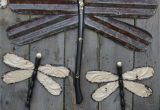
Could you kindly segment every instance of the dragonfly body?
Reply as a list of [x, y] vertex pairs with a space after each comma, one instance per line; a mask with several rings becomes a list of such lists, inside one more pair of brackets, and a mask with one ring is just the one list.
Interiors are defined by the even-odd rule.
[[125, 104], [124, 91], [123, 77], [122, 74], [123, 70], [122, 69], [122, 62], [118, 62], [117, 65], [117, 71], [119, 78], [118, 80], [119, 84], [119, 90], [120, 98], [121, 110], [125, 110]]
[[82, 58], [83, 46], [84, 30], [84, 7], [85, 9], [84, 5], [84, 1], [82, 0], [78, 0], [78, 10], [79, 8], [78, 15], [79, 22], [78, 25], [78, 32], [77, 51], [76, 60], [75, 77], [75, 81], [74, 79], [75, 84], [73, 85], [75, 85], [76, 99], [76, 103], [79, 104], [83, 101], [83, 98], [80, 86], [80, 81], [81, 65]]
[[53, 80], [53, 79], [48, 76], [51, 76], [61, 78], [66, 78], [64, 77], [68, 76], [70, 71], [66, 68], [61, 66], [57, 67], [50, 65], [48, 65], [40, 66], [41, 57], [40, 57], [41, 55], [36, 56], [35, 65], [31, 62], [23, 58], [13, 54], [7, 54], [4, 56], [4, 60], [3, 62], [8, 65], [12, 67], [18, 68], [18, 70], [12, 71], [9, 72], [2, 76], [3, 81], [7, 84], [11, 84], [19, 82], [27, 79], [30, 78], [29, 82], [29, 86], [28, 90], [27, 97], [26, 105], [29, 110], [30, 108], [30, 104], [34, 87], [34, 84], [36, 79], [45, 87], [47, 91], [53, 95], [60, 95], [62, 89], [58, 83]]
[[34, 87], [38, 72], [38, 69], [40, 65], [41, 61], [41, 53], [39, 53], [36, 55], [35, 64], [34, 70], [31, 77], [31, 78], [29, 82], [29, 87], [28, 91], [27, 96], [26, 106], [29, 108], [30, 108], [30, 104], [33, 93], [33, 91]]
[[112, 72], [98, 71], [89, 71], [86, 75], [86, 79], [91, 82], [94, 83], [108, 83], [99, 88], [92, 94], [92, 98], [96, 101], [101, 101], [108, 97], [110, 95], [119, 87], [120, 91], [120, 95], [121, 99], [122, 110], [124, 110], [125, 106], [124, 94], [123, 89], [125, 88], [129, 90], [131, 92], [141, 97], [148, 97], [152, 94], [152, 90], [148, 87], [144, 85], [139, 83], [133, 82], [135, 80], [141, 80], [149, 78], [153, 76], [154, 72], [153, 68], [149, 67], [145, 67], [133, 69], [132, 71], [128, 71], [122, 74], [122, 67], [117, 67], [117, 70], [119, 77], [118, 76], [111, 73]]

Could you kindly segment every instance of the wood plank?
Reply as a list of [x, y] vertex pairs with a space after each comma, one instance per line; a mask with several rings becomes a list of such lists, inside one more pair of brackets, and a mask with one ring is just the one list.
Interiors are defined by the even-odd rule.
[[64, 14], [76, 14], [78, 11], [77, 4], [72, 4], [74, 5], [68, 4], [69, 5], [60, 4], [56, 5], [58, 4], [10, 4], [9, 6], [13, 11], [22, 14], [20, 13], [27, 14], [38, 14], [36, 15], [44, 14], [48, 15], [49, 14], [61, 14], [59, 13]]
[[114, 5], [118, 4], [116, 5], [120, 4], [124, 4], [133, 5], [134, 8], [135, 5], [133, 4], [144, 5], [156, 5], [157, 4], [156, 0], [106, 0], [108, 1], [104, 0], [85, 0], [86, 3], [92, 3], [90, 4], [95, 3], [100, 4], [98, 3], [105, 4], [116, 4]]
[[[81, 80], [81, 87], [84, 99], [83, 103], [79, 105], [76, 105], [75, 92], [74, 93], [73, 79], [70, 78], [65, 80], [65, 110], [87, 110], [91, 109], [94, 110], [98, 110], [98, 103], [94, 102], [91, 98], [91, 93], [95, 90], [96, 86], [97, 85], [91, 84], [86, 80], [85, 75], [87, 71], [95, 69], [98, 69], [98, 51], [99, 46], [98, 41], [97, 34], [92, 31], [86, 29], [85, 32], [84, 46], [82, 47], [84, 48], [83, 53], [82, 67]], [[66, 32], [65, 37], [65, 62], [66, 66], [70, 68], [71, 69], [73, 73], [71, 74], [74, 74], [75, 68], [75, 60], [77, 44], [76, 45], [77, 39], [77, 29], [76, 29], [74, 30], [73, 30]]]
[[11, 4], [12, 3], [16, 3], [25, 4], [23, 3], [31, 4], [29, 3], [38, 4], [62, 4], [75, 3], [78, 1], [74, 0], [22, 0], [24, 1], [20, 0], [9, 0]]
[[[15, 90], [16, 94], [14, 100], [16, 99], [16, 100], [15, 104], [17, 108], [14, 109], [18, 110], [22, 110], [22, 109], [26, 110], [27, 108], [25, 106], [25, 102], [27, 98], [26, 95], [27, 97], [28, 85], [28, 80], [24, 81], [20, 83], [17, 83], [15, 86]], [[13, 50], [15, 54], [24, 58], [29, 59], [29, 45], [22, 46], [18, 46], [14, 45], [14, 50]], [[17, 18], [15, 19], [17, 19], [16, 22], [20, 22], [28, 20], [30, 17], [29, 15], [16, 15]]]
[[[116, 67], [116, 63], [119, 61], [122, 61], [123, 63], [123, 71], [129, 70], [133, 68], [133, 51], [131, 51], [123, 47], [118, 45], [110, 40], [103, 37], [104, 36], [99, 36], [101, 37], [100, 40], [100, 70], [109, 71], [115, 73], [117, 73]], [[120, 110], [120, 103], [119, 90], [117, 90], [107, 98], [101, 102], [99, 104], [99, 110]], [[131, 110], [132, 108], [132, 94], [125, 90], [126, 109], [127, 110]], [[126, 22], [133, 24], [133, 20], [131, 20], [125, 19], [127, 20], [122, 20]]]
[[91, 15], [97, 15], [114, 17], [129, 18], [148, 18], [154, 15], [155, 13], [155, 9], [144, 9], [134, 8], [120, 7], [121, 8], [117, 7], [119, 8], [115, 7], [99, 7], [87, 6], [85, 9], [86, 14]]
[[[142, 53], [136, 53], [135, 56], [135, 67], [148, 66], [153, 66], [155, 70], [155, 72], [154, 77], [148, 80], [142, 81], [140, 82], [147, 85], [151, 88], [153, 89], [153, 95], [147, 98], [142, 98], [135, 95], [134, 98], [133, 107], [134, 105], [133, 110], [159, 110], [160, 106], [159, 104], [160, 102], [160, 97], [157, 96], [160, 96], [160, 90], [158, 86], [160, 83], [160, 68], [159, 70], [160, 64], [160, 48], [159, 50], [160, 44], [160, 37], [159, 39], [160, 31], [160, 23], [159, 18], [160, 20], [160, 6], [159, 9], [157, 10], [157, 14], [150, 19], [148, 20], [137, 20], [137, 26], [138, 26], [145, 29], [150, 32], [153, 36], [153, 40], [151, 45], [146, 52]], [[159, 2], [159, 6], [160, 5], [160, 1], [157, 2]]]
[[72, 73], [69, 75], [72, 75], [68, 78], [66, 78], [65, 83], [65, 99], [64, 106], [65, 110], [77, 110], [76, 103], [75, 92], [73, 80], [73, 75], [75, 71], [75, 61], [76, 63], [75, 59], [77, 46], [77, 31], [79, 30], [75, 29], [73, 30], [72, 30], [65, 32], [65, 64], [69, 69], [70, 67], [70, 69]]
[[[59, 65], [64, 65], [64, 33], [61, 33], [51, 37], [50, 38], [39, 41], [32, 44], [31, 43], [30, 56], [32, 61], [34, 61], [36, 53], [39, 52], [41, 52], [43, 57], [42, 58], [42, 65], [46, 64]], [[63, 110], [63, 95], [64, 91], [62, 92], [60, 96], [54, 96], [49, 93], [41, 84], [37, 81], [35, 85], [34, 91], [33, 98], [31, 105], [31, 110]], [[63, 90], [63, 79], [53, 78], [56, 82], [57, 81], [61, 86]]]
[[86, 29], [84, 33], [84, 39], [83, 43], [84, 41], [83, 50], [82, 62], [81, 77], [81, 86], [82, 92], [84, 99], [81, 105], [77, 106], [78, 110], [98, 110], [98, 103], [92, 100], [91, 98], [91, 94], [97, 87], [97, 85], [95, 84], [91, 84], [91, 83], [87, 81], [85, 77], [86, 73], [87, 72], [91, 70], [96, 70], [100, 68], [98, 68], [99, 66], [99, 53], [98, 55], [99, 51], [99, 47], [98, 38], [96, 33], [87, 29]]
[[[0, 10], [0, 45], [0, 68], [2, 68], [1, 73], [1, 75], [8, 71], [13, 70], [13, 69], [9, 67], [2, 62], [2, 58], [5, 53], [10, 52], [17, 54], [25, 58], [29, 57], [28, 56], [28, 46], [24, 46], [19, 48], [19, 47], [11, 45], [10, 41], [8, 39], [5, 31], [7, 27], [21, 21], [26, 20], [30, 17], [28, 16], [22, 16], [16, 15], [9, 10], [10, 9], [6, 9], [4, 10]], [[27, 87], [27, 83], [26, 81], [12, 85], [7, 85], [0, 81], [0, 84], [2, 88], [0, 91], [1, 99], [0, 108], [3, 110], [12, 110], [10, 109], [20, 110], [25, 109], [25, 106], [24, 106], [26, 99]]]

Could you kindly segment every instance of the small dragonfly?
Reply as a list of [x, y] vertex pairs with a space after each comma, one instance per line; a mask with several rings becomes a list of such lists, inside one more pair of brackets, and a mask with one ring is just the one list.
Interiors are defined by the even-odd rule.
[[[112, 72], [100, 71], [91, 71], [87, 72], [86, 77], [87, 80], [93, 83], [107, 83], [107, 84], [99, 88], [92, 94], [92, 98], [96, 101], [101, 101], [108, 97], [110, 95], [119, 87], [121, 89], [119, 81], [123, 81], [120, 83], [124, 84], [123, 86], [131, 92], [141, 97], [148, 97], [152, 94], [152, 90], [148, 87], [142, 84], [133, 81], [136, 80], [141, 80], [149, 78], [153, 76], [154, 72], [153, 68], [151, 67], [140, 67], [142, 68], [138, 68], [131, 70], [133, 71], [128, 71], [121, 75], [121, 77], [118, 77], [118, 76], [111, 73]], [[120, 66], [122, 65], [120, 62], [116, 65], [120, 65]], [[120, 75], [119, 73], [118, 75]]]
[[[30, 61], [18, 56], [14, 54], [7, 53], [4, 57], [3, 60], [4, 63], [12, 67], [17, 68], [19, 70], [11, 71], [2, 76], [3, 81], [7, 84], [11, 84], [19, 82], [27, 79], [30, 78], [32, 79], [32, 74], [34, 73], [35, 69], [35, 65], [31, 62]], [[70, 71], [66, 68], [61, 66], [57, 67], [47, 64], [43, 66], [39, 66], [39, 67], [37, 71], [37, 77], [36, 77], [41, 84], [45, 87], [47, 91], [53, 95], [60, 95], [62, 89], [58, 83], [56, 82], [50, 77], [49, 76], [60, 78], [64, 78], [68, 76]], [[37, 54], [37, 57], [41, 57], [41, 54]], [[33, 85], [33, 84], [34, 83], [30, 84]]]

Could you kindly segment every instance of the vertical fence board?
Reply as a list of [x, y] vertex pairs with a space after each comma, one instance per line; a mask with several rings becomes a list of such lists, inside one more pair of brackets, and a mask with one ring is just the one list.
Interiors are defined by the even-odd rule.
[[78, 108], [80, 109], [78, 110], [90, 110], [88, 109], [94, 110], [98, 110], [98, 103], [93, 101], [91, 98], [91, 94], [95, 89], [97, 85], [93, 84], [92, 84], [86, 80], [86, 72], [87, 72], [91, 70], [97, 70], [99, 66], [98, 63], [99, 62], [98, 59], [98, 53], [97, 55], [99, 47], [97, 34], [94, 32], [86, 29], [85, 32], [84, 38], [83, 41], [84, 39], [83, 43], [84, 41], [83, 50], [82, 64], [81, 75], [81, 85], [83, 97], [84, 99], [82, 103]]
[[73, 79], [73, 75], [75, 71], [75, 64], [76, 60], [75, 62], [76, 53], [77, 43], [76, 44], [77, 40], [77, 29], [73, 29], [75, 30], [72, 30], [65, 32], [65, 63], [66, 67], [70, 68], [71, 72], [69, 77], [65, 79], [65, 101], [64, 110], [75, 110], [77, 109], [76, 106], [75, 92], [74, 88]]
[[[10, 9], [6, 9], [4, 10], [0, 10], [0, 61], [1, 75], [8, 71], [13, 70], [2, 62], [2, 58], [7, 52], [14, 53], [19, 53], [17, 54], [26, 58], [28, 57], [28, 46], [24, 46], [18, 49], [17, 48], [16, 46], [12, 45], [8, 39], [7, 38], [6, 31], [7, 27], [21, 21], [25, 20], [29, 18], [29, 16], [21, 16], [17, 15], [10, 11]], [[1, 96], [0, 110], [11, 110], [15, 109], [16, 110], [20, 110], [24, 109], [24, 105], [26, 98], [26, 83], [24, 82], [11, 85], [7, 85], [0, 81], [1, 88], [0, 93]]]
[[[36, 42], [35, 43], [31, 45], [30, 54], [31, 60], [33, 61], [35, 60], [35, 56], [37, 52], [41, 52], [42, 54], [42, 65], [48, 64], [57, 65], [64, 65], [64, 33], [61, 33], [59, 34], [46, 39]], [[35, 86], [34, 91], [33, 98], [31, 106], [31, 110], [63, 110], [63, 93], [65, 92], [62, 92], [60, 96], [53, 96], [37, 81], [36, 85]], [[63, 79], [53, 78], [55, 81], [59, 83], [62, 87], [63, 89]]]
[[[153, 66], [154, 70], [155, 68], [155, 73], [154, 77], [148, 80], [142, 81], [140, 82], [147, 85], [152, 88], [153, 92], [153, 95], [148, 98], [143, 98], [136, 96], [134, 96], [134, 101], [133, 106], [134, 104], [134, 109], [132, 110], [159, 110], [160, 108], [160, 91], [159, 87], [160, 81], [160, 68], [159, 70], [160, 64], [160, 48], [159, 50], [160, 44], [160, 20], [159, 22], [160, 16], [160, 8], [159, 8], [156, 13], [152, 18], [145, 20], [137, 20], [137, 26], [142, 28], [150, 32], [153, 36], [153, 40], [151, 45], [147, 50], [146, 52], [142, 53], [136, 53], [135, 56], [135, 67], [148, 66]], [[160, 6], [160, 2], [159, 0], [159, 4]]]
[[[133, 68], [133, 51], [131, 51], [119, 45], [112, 41], [101, 36], [100, 41], [100, 70], [109, 71], [116, 74], [117, 73], [116, 68], [116, 63], [119, 61], [123, 62], [123, 71], [129, 70]], [[107, 98], [101, 102], [99, 104], [99, 110], [120, 110], [120, 105], [119, 90], [117, 89], [116, 91]], [[127, 110], [131, 110], [132, 108], [132, 94], [127, 91], [125, 91], [126, 109]], [[131, 24], [133, 24], [133, 20], [122, 20]]]
[[[17, 97], [13, 100], [17, 100], [15, 102], [16, 104], [16, 108], [14, 109], [19, 110], [23, 110], [21, 109], [26, 110], [27, 108], [25, 106], [25, 102], [27, 98], [28, 85], [28, 81], [26, 80], [24, 81], [23, 81], [19, 83], [15, 84], [15, 89], [14, 87], [15, 91], [15, 95], [13, 96]], [[14, 54], [15, 54], [22, 57], [26, 59], [29, 59], [29, 45], [21, 46], [15, 46], [14, 44]], [[30, 18], [29, 15], [16, 15], [16, 22], [19, 22], [27, 20]]]

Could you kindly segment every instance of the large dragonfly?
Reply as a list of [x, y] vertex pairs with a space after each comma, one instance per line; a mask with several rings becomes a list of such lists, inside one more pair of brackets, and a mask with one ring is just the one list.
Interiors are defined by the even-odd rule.
[[149, 78], [153, 76], [154, 72], [153, 68], [151, 67], [144, 67], [133, 69], [132, 71], [128, 71], [123, 74], [122, 73], [122, 63], [120, 62], [117, 63], [117, 68], [118, 76], [110, 72], [102, 71], [91, 71], [87, 72], [86, 77], [86, 79], [92, 83], [108, 83], [100, 87], [92, 94], [92, 97], [95, 101], [99, 101], [98, 102], [103, 100], [113, 93], [119, 86], [120, 90], [121, 104], [122, 110], [125, 110], [125, 103], [124, 96], [123, 87], [127, 89], [131, 92], [141, 97], [147, 97], [151, 95], [152, 94], [152, 90], [147, 86], [133, 81], [137, 80], [141, 80]]
[[108, 38], [119, 44], [132, 50], [141, 51], [146, 49], [151, 42], [152, 38], [148, 32], [144, 30], [113, 18], [111, 17], [134, 18], [148, 18], [155, 14], [155, 11], [157, 7], [157, 2], [154, 0], [9, 0], [9, 7], [15, 12], [20, 14], [49, 15], [44, 17], [23, 22], [10, 27], [7, 29], [8, 37], [13, 43], [19, 45], [23, 45], [31, 43], [41, 39], [45, 38], [62, 31], [67, 30], [78, 27], [78, 35], [77, 50], [75, 74], [75, 88], [76, 94], [77, 104], [81, 103], [83, 99], [81, 92], [80, 85], [81, 62], [82, 56], [83, 47], [84, 27], [88, 28], [98, 32], [104, 35], [104, 37]]
[[[67, 77], [68, 76], [70, 71], [66, 68], [62, 66], [58, 66], [58, 67], [47, 64], [43, 66], [40, 66], [37, 71], [37, 75], [35, 77], [33, 77], [35, 69], [35, 65], [31, 62], [30, 61], [18, 56], [14, 54], [9, 54], [9, 53], [5, 55], [4, 58], [3, 62], [8, 65], [15, 68], [19, 68], [17, 69], [19, 70], [11, 71], [2, 76], [3, 81], [7, 84], [11, 84], [19, 82], [30, 78], [32, 80], [36, 77], [37, 80], [45, 87], [47, 91], [53, 95], [60, 95], [60, 94], [62, 90], [61, 86], [55, 81], [51, 78], [52, 77], [63, 78]], [[30, 108], [30, 100], [31, 100], [34, 82], [35, 81], [28, 83], [32, 86], [29, 89], [28, 95], [27, 98], [27, 107]], [[50, 77], [48, 76], [52, 76]]]

